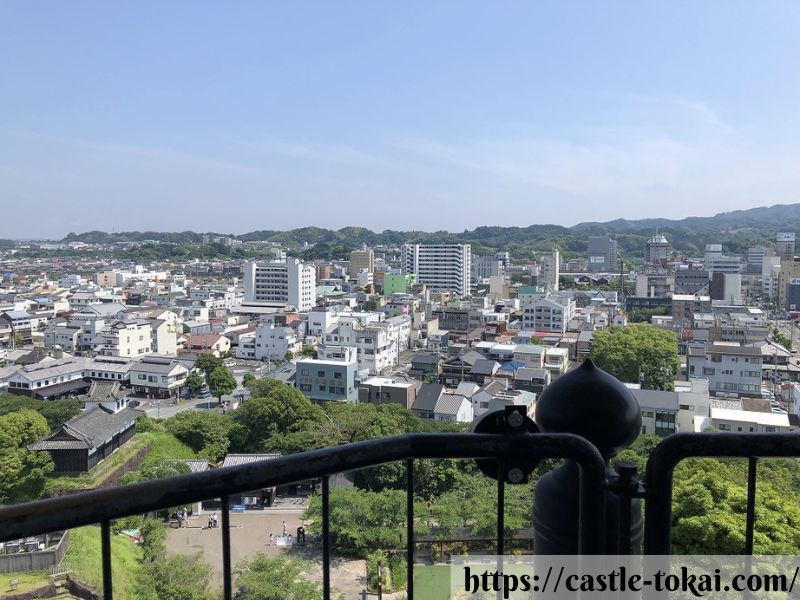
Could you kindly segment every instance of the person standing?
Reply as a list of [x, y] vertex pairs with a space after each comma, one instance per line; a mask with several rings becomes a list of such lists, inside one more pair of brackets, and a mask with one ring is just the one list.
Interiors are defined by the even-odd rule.
[[270, 546], [270, 547], [274, 545], [274, 537], [272, 533], [270, 531], [268, 541], [268, 546]]
[[282, 533], [283, 537], [286, 537], [287, 533], [287, 526], [285, 521], [283, 521], [282, 524]]

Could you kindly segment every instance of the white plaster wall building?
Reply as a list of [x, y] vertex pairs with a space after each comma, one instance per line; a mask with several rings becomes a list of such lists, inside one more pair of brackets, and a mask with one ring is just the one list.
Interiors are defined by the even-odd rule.
[[301, 345], [296, 332], [293, 328], [289, 327], [276, 326], [273, 324], [262, 324], [257, 327], [254, 338], [254, 358], [257, 360], [283, 360], [287, 352], [295, 354], [301, 350]]
[[307, 311], [312, 309], [316, 302], [316, 272], [313, 265], [307, 265], [297, 259], [289, 259], [285, 261], [255, 262], [245, 262], [244, 273], [244, 304], [259, 304], [284, 307], [288, 305], [295, 306], [300, 311]]
[[564, 294], [549, 296], [527, 305], [523, 309], [523, 329], [528, 330], [565, 334], [568, 323], [575, 316], [576, 306], [574, 298]]

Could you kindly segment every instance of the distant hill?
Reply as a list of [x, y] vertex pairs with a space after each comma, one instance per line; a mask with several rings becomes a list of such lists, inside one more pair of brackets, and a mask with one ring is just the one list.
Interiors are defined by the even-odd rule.
[[[291, 248], [300, 248], [306, 243], [315, 245], [302, 255], [309, 259], [341, 256], [363, 245], [397, 245], [404, 242], [429, 243], [472, 243], [474, 252], [509, 251], [515, 258], [530, 258], [538, 252], [559, 248], [565, 256], [585, 254], [588, 235], [616, 235], [622, 255], [630, 258], [641, 256], [647, 239], [658, 230], [669, 238], [675, 250], [683, 254], [696, 256], [702, 253], [706, 243], [722, 243], [726, 252], [733, 254], [744, 254], [748, 247], [757, 244], [774, 245], [775, 233], [779, 231], [798, 231], [800, 227], [800, 203], [725, 212], [709, 217], [689, 217], [678, 220], [664, 219], [616, 220], [605, 222], [588, 222], [569, 227], [554, 225], [530, 225], [526, 227], [483, 226], [457, 233], [444, 231], [433, 232], [385, 230], [377, 233], [362, 227], [349, 227], [333, 230], [312, 226], [285, 231], [259, 230], [232, 237], [245, 241], [272, 241]], [[94, 231], [80, 234], [70, 233], [62, 242], [82, 241], [88, 243], [143, 242], [149, 240], [179, 244], [200, 244], [204, 234], [189, 231], [179, 232], [133, 232], [111, 233]], [[227, 234], [209, 233], [213, 237]]]

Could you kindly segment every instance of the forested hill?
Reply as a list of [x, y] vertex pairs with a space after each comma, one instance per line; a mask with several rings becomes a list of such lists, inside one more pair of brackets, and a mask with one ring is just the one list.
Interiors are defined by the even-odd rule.
[[[743, 254], [750, 245], [761, 243], [773, 246], [776, 231], [800, 231], [800, 204], [790, 204], [721, 213], [711, 217], [690, 217], [677, 220], [666, 219], [618, 220], [601, 223], [581, 223], [571, 227], [552, 225], [532, 225], [525, 227], [484, 226], [458, 233], [444, 231], [432, 232], [387, 230], [376, 232], [360, 227], [347, 227], [337, 230], [307, 227], [287, 231], [261, 230], [232, 236], [244, 241], [271, 241], [290, 247], [298, 247], [306, 243], [318, 246], [307, 253], [309, 258], [325, 258], [364, 245], [395, 245], [405, 242], [472, 243], [477, 253], [499, 250], [509, 251], [517, 258], [529, 257], [538, 251], [546, 251], [556, 247], [565, 255], [584, 255], [586, 250], [586, 240], [589, 235], [611, 234], [616, 236], [623, 255], [632, 257], [641, 256], [646, 240], [657, 230], [668, 237], [677, 251], [690, 255], [701, 254], [706, 243], [723, 243], [726, 253]], [[63, 242], [81, 241], [90, 243], [139, 242], [150, 240], [183, 244], [201, 243], [203, 234], [191, 231], [177, 232], [134, 232], [112, 233], [93, 231], [80, 234], [70, 233]], [[208, 233], [212, 236], [228, 235], [223, 233]]]

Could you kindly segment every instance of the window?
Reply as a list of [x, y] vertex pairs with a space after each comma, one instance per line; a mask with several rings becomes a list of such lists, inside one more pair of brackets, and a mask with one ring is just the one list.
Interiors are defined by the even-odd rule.
[[694, 411], [695, 409], [694, 405], [682, 404], [683, 405], [679, 405], [680, 410]]
[[[776, 432], [776, 427], [772, 426], [765, 426], [764, 429], [765, 432]], [[752, 431], [752, 428], [751, 429]]]
[[653, 418], [654, 416], [654, 412], [652, 411], [640, 411], [642, 412], [642, 416], [646, 418]]
[[334, 379], [342, 379], [342, 373], [340, 372], [335, 372], [334, 375]]
[[731, 426], [723, 423], [718, 425], [718, 429], [721, 431], [731, 431]]
[[308, 369], [301, 369], [301, 375], [309, 376], [308, 375], [309, 373]]
[[326, 386], [322, 385], [319, 385], [318, 387], [318, 391], [323, 392], [327, 391], [326, 390]]
[[320, 377], [325, 377], [325, 372], [323, 371], [317, 371], [317, 376]]

